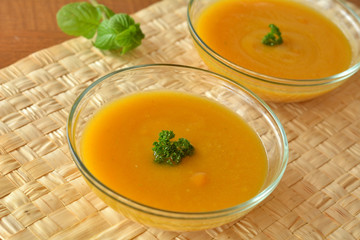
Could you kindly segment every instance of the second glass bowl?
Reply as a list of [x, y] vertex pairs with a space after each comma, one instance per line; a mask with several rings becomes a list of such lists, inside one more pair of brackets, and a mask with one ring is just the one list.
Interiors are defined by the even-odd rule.
[[206, 42], [198, 34], [196, 30], [196, 23], [201, 13], [209, 6], [219, 0], [191, 0], [188, 5], [187, 18], [190, 33], [196, 48], [200, 56], [208, 67], [213, 71], [228, 77], [242, 84], [250, 89], [264, 100], [275, 102], [297, 102], [311, 99], [326, 93], [338, 87], [359, 70], [360, 66], [360, 17], [346, 4], [340, 0], [307, 0], [303, 1], [295, 0], [288, 0], [302, 3], [315, 9], [329, 18], [342, 30], [349, 41], [352, 48], [352, 59], [351, 64], [348, 69], [338, 74], [329, 77], [316, 79], [305, 79], [297, 80], [273, 77], [249, 70], [226, 59], [220, 54], [209, 47]]

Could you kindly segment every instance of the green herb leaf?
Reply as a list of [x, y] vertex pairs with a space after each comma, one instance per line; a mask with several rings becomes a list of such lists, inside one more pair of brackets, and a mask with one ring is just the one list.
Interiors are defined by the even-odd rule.
[[104, 5], [96, 3], [96, 0], [91, 0], [92, 4], [85, 2], [70, 3], [62, 7], [57, 14], [57, 22], [62, 31], [69, 35], [76, 36], [83, 36], [87, 38], [93, 38], [97, 32], [97, 34], [95, 39], [94, 46], [100, 49], [110, 50], [121, 49], [122, 54], [123, 54], [140, 45], [142, 40], [145, 36], [141, 30], [139, 24], [135, 23], [133, 18], [126, 14], [116, 14], [110, 9]]
[[105, 15], [105, 19], [107, 19], [115, 15], [115, 13], [110, 9], [104, 5], [102, 4], [98, 4], [97, 3], [96, 8], [101, 15], [103, 14]]
[[111, 26], [119, 32], [121, 32], [129, 28], [130, 26], [135, 24], [135, 23], [134, 19], [129, 16], [128, 14], [120, 13], [119, 14], [115, 14], [115, 15], [111, 17], [110, 22], [111, 22]]
[[117, 45], [122, 47], [122, 52], [123, 54], [130, 50], [135, 48], [141, 44], [141, 40], [145, 37], [141, 30], [139, 24], [135, 24], [130, 26], [128, 26], [130, 27], [117, 35], [115, 40]]
[[83, 36], [89, 39], [94, 36], [99, 25], [101, 20], [101, 15], [97, 9], [89, 3], [85, 2], [79, 2], [75, 3], [71, 3], [64, 6], [59, 10], [56, 17], [58, 25], [62, 31], [69, 35], [76, 36]]
[[116, 35], [117, 37], [118, 32], [117, 30], [111, 27], [110, 22], [109, 20], [105, 20], [101, 22], [97, 31], [97, 36], [95, 41], [94, 46], [100, 49], [106, 49], [108, 50], [115, 49], [119, 48], [115, 41]]
[[144, 35], [141, 30], [139, 24], [136, 24], [134, 20], [130, 16], [126, 14], [115, 14], [108, 20], [104, 20], [100, 25], [98, 29], [97, 37], [94, 44], [97, 48], [110, 50], [122, 48], [122, 52], [123, 54], [132, 49], [140, 45]]
[[194, 151], [194, 148], [187, 139], [179, 138], [178, 141], [169, 141], [176, 136], [172, 131], [162, 130], [159, 135], [158, 142], [154, 142], [153, 145], [154, 146], [152, 149], [154, 152], [155, 159], [153, 160], [157, 163], [165, 163], [171, 165], [175, 165], [179, 164], [184, 157], [192, 155]]
[[270, 33], [266, 34], [262, 40], [262, 43], [269, 46], [273, 46], [278, 45], [283, 43], [283, 42], [280, 30], [279, 29], [276, 25], [272, 24], [269, 25], [270, 29]]

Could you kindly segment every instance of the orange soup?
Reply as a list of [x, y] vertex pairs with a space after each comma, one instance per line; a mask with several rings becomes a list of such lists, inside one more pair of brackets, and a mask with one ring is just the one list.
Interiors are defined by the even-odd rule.
[[[293, 1], [277, 0], [220, 0], [204, 10], [197, 21], [195, 27], [199, 35], [208, 46], [220, 55], [232, 62], [247, 69], [271, 76], [292, 79], [313, 79], [327, 77], [342, 72], [350, 66], [352, 56], [350, 43], [340, 29], [326, 17], [309, 7]], [[279, 28], [283, 39], [283, 43], [275, 46], [268, 46], [262, 43], [263, 37], [270, 32], [269, 24], [274, 24]]]
[[[164, 91], [156, 91], [133, 94], [122, 98], [102, 108], [89, 122], [85, 129], [81, 142], [81, 152], [86, 166], [94, 176], [110, 188], [122, 195], [143, 204], [165, 210], [195, 212], [216, 210], [233, 206], [248, 200], [260, 191], [267, 174], [267, 159], [265, 150], [260, 139], [247, 123], [234, 112], [215, 102], [204, 98], [183, 93]], [[175, 140], [181, 137], [188, 139], [195, 149], [194, 154], [184, 158], [180, 164], [172, 166], [154, 162], [153, 143], [158, 140], [158, 136], [161, 130], [172, 130], [175, 134]]]

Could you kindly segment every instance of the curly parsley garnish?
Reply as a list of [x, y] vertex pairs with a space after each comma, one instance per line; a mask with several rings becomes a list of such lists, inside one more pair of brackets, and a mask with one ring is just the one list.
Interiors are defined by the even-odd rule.
[[184, 157], [192, 155], [194, 151], [194, 148], [187, 139], [179, 138], [178, 141], [169, 141], [176, 136], [172, 131], [162, 130], [159, 134], [158, 142], [154, 142], [153, 145], [154, 146], [152, 149], [154, 152], [155, 159], [153, 160], [157, 163], [165, 163], [171, 165], [175, 165], [179, 164]]
[[273, 46], [278, 45], [283, 43], [283, 39], [282, 39], [280, 30], [279, 29], [276, 25], [272, 24], [269, 25], [270, 29], [270, 33], [266, 34], [262, 40], [262, 43], [269, 46]]

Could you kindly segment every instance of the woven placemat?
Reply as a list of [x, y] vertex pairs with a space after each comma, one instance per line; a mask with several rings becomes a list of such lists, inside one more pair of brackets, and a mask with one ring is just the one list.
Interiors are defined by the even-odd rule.
[[77, 95], [95, 79], [113, 70], [127, 66], [150, 63], [176, 63], [206, 68], [194, 48], [186, 24], [186, 0], [164, 0], [134, 14], [135, 20], [141, 22], [146, 38], [140, 47], [123, 56], [108, 52], [102, 52], [92, 47], [91, 42], [82, 38], [77, 38], [35, 53], [0, 71], [0, 238], [13, 240], [42, 239], [173, 239], [319, 239], [360, 239], [360, 88], [359, 73], [350, 81], [331, 93], [308, 102], [287, 104], [270, 104], [284, 126], [289, 140], [290, 158], [287, 170], [277, 189], [258, 207], [239, 221], [214, 229], [197, 232], [168, 232], [146, 227], [126, 219], [103, 203], [89, 188], [72, 161], [66, 142], [65, 126], [69, 110]]

